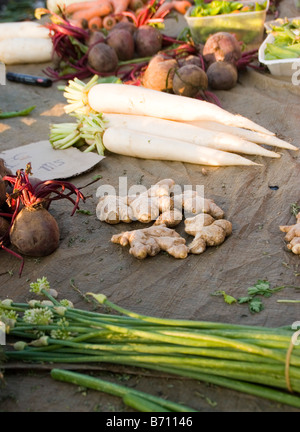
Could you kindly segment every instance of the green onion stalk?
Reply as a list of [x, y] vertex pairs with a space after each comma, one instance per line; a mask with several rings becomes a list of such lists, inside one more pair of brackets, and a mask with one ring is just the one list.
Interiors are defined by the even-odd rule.
[[4, 112], [0, 110], [0, 119], [5, 119], [17, 117], [22, 116], [26, 116], [30, 114], [35, 108], [35, 106], [31, 106], [22, 110], [16, 111], [14, 111]]
[[[45, 299], [33, 299], [26, 303], [17, 303], [7, 299], [0, 303], [0, 320], [5, 323], [9, 341], [5, 348], [5, 354], [7, 361], [12, 359], [22, 361], [74, 364], [83, 363], [109, 363], [144, 368], [211, 383], [285, 404], [300, 408], [300, 348], [295, 338], [295, 330], [289, 326], [273, 328], [215, 322], [172, 319], [147, 316], [125, 309], [108, 300], [104, 294], [86, 293], [105, 309], [103, 313], [75, 308], [67, 299], [59, 301], [57, 292], [52, 292], [46, 277], [30, 284], [31, 292]], [[125, 399], [136, 406], [145, 399], [139, 395], [130, 395]]]

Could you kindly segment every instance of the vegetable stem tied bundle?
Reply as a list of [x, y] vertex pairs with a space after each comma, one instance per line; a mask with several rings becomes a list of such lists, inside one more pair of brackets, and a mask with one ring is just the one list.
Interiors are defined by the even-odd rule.
[[270, 328], [213, 322], [169, 319], [142, 315], [125, 309], [111, 302], [102, 294], [86, 293], [113, 313], [103, 313], [77, 309], [67, 300], [58, 301], [49, 291], [49, 284], [45, 277], [32, 285], [32, 291], [47, 296], [47, 301], [30, 300], [27, 304], [15, 303], [11, 300], [5, 300], [0, 303], [0, 318], [5, 324], [10, 337], [23, 339], [14, 344], [14, 350], [7, 348], [5, 354], [8, 359], [30, 361], [74, 364], [79, 363], [100, 362], [139, 367], [197, 379], [300, 408], [300, 371], [300, 347], [294, 343], [292, 347], [294, 329], [287, 327]]

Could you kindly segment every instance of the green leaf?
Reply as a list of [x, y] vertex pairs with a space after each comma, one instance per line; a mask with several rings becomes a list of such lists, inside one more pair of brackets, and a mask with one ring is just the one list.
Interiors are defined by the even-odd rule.
[[262, 280], [258, 280], [256, 284], [255, 285], [248, 288], [248, 294], [249, 296], [262, 295], [266, 297], [270, 297], [272, 294], [272, 292], [270, 288], [270, 284], [268, 281]]
[[252, 298], [251, 296], [247, 296], [243, 297], [238, 298], [238, 300], [237, 300], [239, 304], [241, 304], [249, 302]]
[[117, 83], [121, 84], [122, 82], [122, 81], [119, 77], [112, 75], [113, 76], [99, 77], [100, 78], [96, 81], [99, 83]]
[[251, 299], [249, 303], [248, 302], [249, 309], [251, 313], [258, 313], [264, 309], [264, 306], [260, 298], [256, 298], [256, 297], [252, 299]]
[[223, 295], [223, 297], [226, 303], [231, 304], [237, 302], [237, 300], [232, 296], [225, 293], [225, 291], [219, 290], [220, 291], [216, 291], [211, 295]]

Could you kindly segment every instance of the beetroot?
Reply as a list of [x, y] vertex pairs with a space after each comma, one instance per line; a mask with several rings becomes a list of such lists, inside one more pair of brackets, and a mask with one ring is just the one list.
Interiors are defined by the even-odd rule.
[[143, 25], [138, 27], [134, 35], [135, 37], [135, 49], [139, 57], [149, 57], [154, 55], [160, 51], [162, 47], [162, 43], [163, 39], [161, 32], [156, 28], [149, 25]]
[[6, 200], [7, 184], [8, 183], [3, 180], [3, 176], [12, 174], [11, 170], [6, 166], [4, 159], [1, 159], [0, 157], [0, 207], [4, 204]]
[[213, 62], [220, 61], [225, 61], [230, 62], [235, 64], [241, 57], [242, 53], [240, 44], [234, 35], [226, 32], [217, 32], [209, 37], [206, 42], [203, 49], [203, 56], [208, 65], [212, 64]]
[[194, 64], [188, 64], [179, 68], [175, 73], [173, 80], [173, 89], [174, 93], [178, 95], [190, 97], [194, 97], [202, 90], [206, 90], [208, 86], [208, 79], [206, 74], [204, 70], [198, 66]]
[[58, 225], [55, 219], [41, 204], [37, 206], [25, 207], [18, 213], [10, 230], [10, 240], [12, 245], [15, 246], [22, 255], [26, 255], [34, 257], [40, 257], [48, 255], [55, 251], [58, 247], [60, 234]]
[[135, 33], [136, 29], [136, 27], [132, 22], [128, 21], [118, 21], [113, 28], [113, 30], [122, 29], [124, 29], [128, 31], [133, 35]]
[[105, 43], [100, 42], [102, 43], [98, 43], [90, 48], [88, 54], [88, 62], [90, 66], [95, 72], [102, 73], [107, 73], [114, 72], [118, 65], [118, 58], [115, 50], [111, 47]]
[[180, 67], [189, 64], [193, 64], [198, 66], [202, 68], [202, 62], [200, 57], [196, 55], [191, 54], [186, 57], [179, 59], [178, 58], [178, 63]]
[[10, 224], [7, 219], [3, 218], [5, 217], [0, 216], [0, 238], [4, 236], [5, 236], [8, 231], [9, 230]]
[[105, 37], [103, 33], [99, 31], [93, 31], [87, 41], [88, 46], [91, 46], [96, 44], [97, 43], [105, 43]]
[[208, 68], [206, 72], [207, 73], [209, 88], [217, 90], [229, 90], [235, 86], [237, 82], [238, 78], [238, 74], [236, 66], [229, 62], [219, 61], [211, 64]]
[[107, 44], [114, 49], [116, 53], [119, 60], [131, 60], [134, 56], [135, 47], [133, 35], [129, 31], [125, 29], [117, 29], [113, 28], [109, 33], [106, 40]]
[[[14, 213], [5, 216], [10, 217], [9, 230], [0, 237], [0, 247], [21, 259], [22, 263], [20, 273], [21, 274], [23, 266], [23, 259], [21, 255], [27, 255], [37, 257], [49, 255], [59, 246], [59, 228], [55, 219], [48, 211], [49, 206], [52, 201], [65, 198], [72, 202], [74, 206], [71, 216], [78, 208], [80, 200], [85, 200], [85, 198], [78, 188], [66, 181], [51, 180], [45, 181], [40, 181], [36, 180], [33, 185], [28, 177], [31, 175], [31, 165], [27, 164], [26, 170], [18, 170], [16, 175], [8, 175], [3, 177], [13, 188], [13, 192], [7, 200]], [[4, 245], [9, 238], [12, 245], [16, 247], [21, 256], [9, 249]], [[76, 194], [76, 200], [72, 199], [72, 194]]]

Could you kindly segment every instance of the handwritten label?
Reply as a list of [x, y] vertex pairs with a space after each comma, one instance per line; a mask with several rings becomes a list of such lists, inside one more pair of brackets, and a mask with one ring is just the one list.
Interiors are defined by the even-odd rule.
[[105, 157], [92, 152], [88, 153], [84, 153], [76, 148], [72, 147], [64, 150], [57, 150], [53, 149], [49, 141], [41, 141], [8, 150], [0, 153], [0, 158], [3, 158], [7, 167], [14, 173], [20, 169], [25, 169], [27, 164], [31, 163], [33, 175], [41, 180], [66, 179], [79, 175], [89, 170], [99, 163]]

